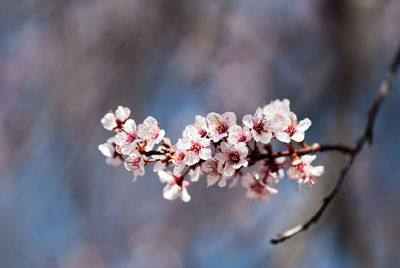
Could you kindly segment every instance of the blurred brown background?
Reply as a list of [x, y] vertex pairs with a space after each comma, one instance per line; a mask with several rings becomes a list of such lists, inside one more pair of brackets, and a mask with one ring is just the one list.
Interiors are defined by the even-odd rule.
[[307, 143], [351, 143], [362, 128], [366, 113], [400, 38], [400, 1], [396, 0], [263, 0], [233, 1], [93, 0], [79, 1], [41, 0], [31, 1], [1, 0], [0, 8], [0, 267], [362, 267], [400, 267], [400, 200], [399, 193], [400, 130], [399, 119], [400, 80], [398, 76], [376, 122], [375, 143], [358, 157], [339, 195], [317, 226], [281, 245], [273, 246], [268, 242], [276, 233], [303, 222], [316, 210], [322, 197], [333, 184], [342, 163], [342, 155], [321, 155], [317, 161], [325, 166], [326, 172], [316, 187], [296, 192], [296, 182], [285, 180], [279, 185], [280, 194], [272, 197], [268, 203], [254, 202], [245, 198], [245, 190], [239, 186], [233, 189], [207, 188], [204, 179], [188, 188], [193, 198], [190, 204], [162, 199], [162, 185], [151, 169], [133, 184], [131, 175], [122, 168], [107, 166], [96, 147], [109, 136], [99, 123], [102, 115], [119, 104], [132, 108], [134, 120], [140, 122], [148, 115], [155, 116], [174, 143], [185, 126], [199, 113], [234, 111], [240, 116], [255, 111], [256, 107], [276, 98], [289, 98], [293, 109], [301, 118], [308, 117], [314, 122], [306, 138]]

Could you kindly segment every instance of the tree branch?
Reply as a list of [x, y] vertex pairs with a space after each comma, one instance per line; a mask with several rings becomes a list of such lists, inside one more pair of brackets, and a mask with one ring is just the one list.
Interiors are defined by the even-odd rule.
[[[334, 186], [328, 194], [324, 197], [321, 205], [315, 214], [306, 222], [284, 232], [279, 234], [277, 238], [269, 240], [273, 244], [278, 244], [308, 229], [312, 225], [318, 222], [318, 221], [328, 206], [337, 194], [338, 193], [346, 175], [350, 169], [354, 160], [363, 147], [366, 141], [371, 145], [373, 140], [373, 128], [376, 118], [376, 117], [381, 105], [391, 86], [393, 78], [400, 64], [400, 47], [399, 47], [391, 64], [384, 80], [381, 84], [377, 95], [369, 110], [365, 126], [361, 134], [352, 147], [352, 152], [345, 163]], [[333, 147], [326, 147], [331, 149]]]
[[314, 143], [313, 145], [305, 147], [305, 148], [296, 149], [293, 151], [288, 150], [286, 151], [281, 151], [273, 152], [265, 154], [261, 154], [254, 156], [253, 161], [257, 161], [261, 160], [274, 158], [286, 156], [289, 156], [293, 154], [299, 155], [304, 155], [310, 153], [318, 152], [333, 151], [337, 151], [346, 154], [353, 154], [356, 149], [356, 147], [352, 146], [348, 146], [340, 144], [329, 145], [329, 144], [325, 145], [321, 145], [317, 143]]

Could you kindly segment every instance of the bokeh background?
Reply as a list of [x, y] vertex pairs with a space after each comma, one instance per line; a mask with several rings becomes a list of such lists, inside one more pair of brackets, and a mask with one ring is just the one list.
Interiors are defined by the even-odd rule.
[[400, 267], [400, 178], [398, 168], [400, 161], [400, 108], [400, 80], [398, 76], [377, 118], [374, 144], [359, 155], [339, 194], [319, 223], [308, 231], [278, 246], [269, 245], [269, 240], [279, 232], [305, 221], [318, 207], [322, 197], [333, 185], [344, 157], [336, 153], [320, 155], [317, 162], [325, 166], [326, 172], [316, 187], [296, 192], [296, 182], [285, 180], [278, 185], [280, 193], [265, 203], [248, 200], [241, 185], [232, 189], [206, 188], [205, 178], [189, 187], [193, 200], [187, 205], [178, 200], [170, 202], [162, 198], [162, 185], [149, 167], [145, 176], [132, 183], [132, 176], [122, 167], [107, 166], [97, 148], [110, 134], [99, 125], [101, 117], [119, 104], [130, 107], [137, 123], [150, 114], [158, 119], [172, 141], [176, 141], [185, 125], [192, 123], [195, 115], [216, 112], [234, 111], [239, 117], [254, 112], [256, 107], [277, 98], [290, 98], [293, 110], [302, 118], [309, 117], [314, 124], [305, 136], [308, 143], [350, 143], [357, 137], [363, 126], [366, 113], [400, 40], [400, 0], [309, 0], [301, 1], [279, 0], [216, 1], [162, 0], [88, 0], [84, 1], [38, 0], [34, 1], [0, 0], [0, 267], [319, 267]]

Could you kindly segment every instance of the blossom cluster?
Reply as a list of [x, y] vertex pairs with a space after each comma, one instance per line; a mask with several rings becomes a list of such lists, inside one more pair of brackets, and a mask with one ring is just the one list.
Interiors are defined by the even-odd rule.
[[[206, 175], [207, 187], [217, 184], [219, 187], [234, 186], [240, 178], [241, 183], [247, 190], [246, 196], [251, 199], [267, 200], [269, 195], [277, 193], [276, 184], [284, 177], [285, 169], [288, 178], [297, 180], [298, 185], [306, 184], [311, 187], [317, 182], [317, 178], [323, 174], [324, 170], [323, 166], [311, 166], [312, 162], [317, 156], [306, 154], [298, 154], [296, 147], [306, 148], [304, 140], [306, 130], [311, 126], [311, 122], [308, 118], [298, 121], [296, 114], [291, 111], [289, 99], [273, 101], [263, 107], [258, 107], [253, 115], [245, 115], [239, 125], [235, 114], [231, 112], [220, 114], [212, 112], [205, 117], [197, 115], [193, 124], [186, 126], [182, 134], [175, 145], [171, 144], [170, 139], [165, 137], [165, 132], [155, 118], [149, 116], [139, 125], [130, 117], [131, 113], [129, 108], [120, 106], [114, 111], [107, 113], [101, 120], [103, 127], [108, 130], [114, 132], [114, 136], [109, 138], [106, 143], [99, 145], [98, 149], [106, 158], [106, 164], [117, 165], [123, 163], [126, 169], [134, 174], [134, 179], [145, 174], [145, 166], [150, 163], [154, 164], [153, 171], [157, 173], [161, 182], [165, 184], [163, 191], [163, 197], [169, 200], [173, 200], [179, 197], [186, 203], [191, 199], [187, 189], [191, 182], [197, 182], [202, 174]], [[285, 152], [274, 152], [272, 146], [274, 140], [283, 144], [288, 148]], [[243, 169], [258, 164], [258, 167], [249, 172], [244, 173]]]

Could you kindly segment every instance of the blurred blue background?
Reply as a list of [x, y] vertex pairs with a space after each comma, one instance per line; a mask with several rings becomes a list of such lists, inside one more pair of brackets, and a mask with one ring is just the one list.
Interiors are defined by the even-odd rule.
[[162, 185], [149, 167], [145, 176], [132, 183], [132, 175], [123, 169], [106, 165], [97, 148], [110, 134], [101, 127], [100, 119], [106, 112], [120, 104], [131, 108], [136, 122], [142, 122], [148, 114], [156, 117], [174, 143], [183, 129], [198, 114], [232, 111], [241, 117], [273, 99], [287, 97], [300, 118], [308, 117], [314, 122], [305, 139], [309, 143], [350, 143], [357, 137], [364, 124], [365, 116], [400, 39], [400, 2], [396, 0], [259, 0], [235, 1], [91, 0], [83, 1], [39, 0], [33, 1], [1, 0], [0, 8], [0, 267], [333, 267], [400, 267], [400, 198], [399, 193], [400, 131], [399, 118], [400, 80], [398, 76], [377, 118], [374, 144], [359, 155], [340, 193], [319, 223], [308, 231], [278, 246], [269, 245], [269, 240], [279, 232], [305, 221], [318, 207], [323, 196], [333, 185], [344, 158], [339, 154], [321, 155], [316, 162], [325, 166], [326, 173], [311, 191], [305, 187], [298, 193], [296, 182], [285, 180], [278, 185], [280, 193], [265, 203], [248, 200], [241, 186], [232, 189], [206, 188], [205, 177], [189, 187], [193, 200], [187, 204], [162, 199]]

